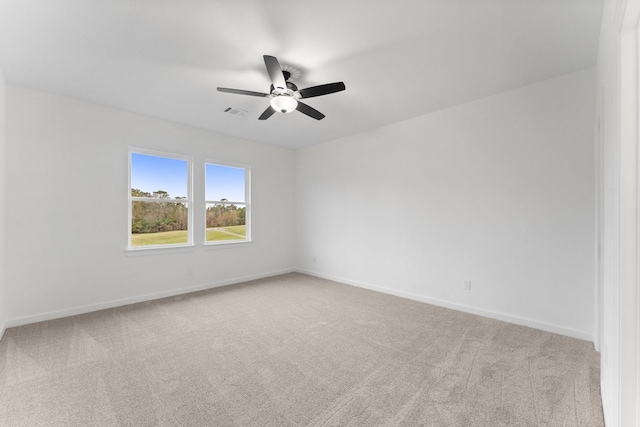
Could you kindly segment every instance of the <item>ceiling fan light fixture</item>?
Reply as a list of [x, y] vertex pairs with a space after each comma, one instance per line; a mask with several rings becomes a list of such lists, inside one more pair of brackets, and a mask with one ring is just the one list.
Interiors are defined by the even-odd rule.
[[296, 99], [289, 95], [283, 95], [285, 94], [271, 98], [270, 103], [273, 109], [282, 113], [289, 113], [297, 109], [298, 103]]

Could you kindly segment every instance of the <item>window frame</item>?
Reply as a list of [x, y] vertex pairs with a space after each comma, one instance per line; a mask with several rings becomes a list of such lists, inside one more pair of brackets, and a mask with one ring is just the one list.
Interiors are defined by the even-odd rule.
[[[204, 246], [236, 245], [250, 243], [252, 242], [251, 231], [251, 165], [236, 163], [226, 161], [211, 159], [205, 159], [203, 167], [204, 171], [203, 190], [204, 196], [203, 218], [204, 232], [202, 236]], [[206, 221], [207, 223], [207, 210], [209, 204], [233, 204], [237, 206], [241, 205], [245, 207], [245, 239], [239, 240], [240, 239], [226, 240], [208, 241], [206, 236], [207, 230]], [[240, 169], [244, 170], [244, 202], [236, 201], [229, 201], [225, 202], [209, 200], [206, 199], [207, 173], [207, 165], [221, 166]]]
[[[133, 252], [142, 251], [155, 251], [159, 250], [164, 251], [173, 249], [188, 248], [193, 248], [194, 244], [193, 236], [194, 220], [193, 173], [193, 157], [181, 154], [171, 153], [161, 151], [130, 147], [128, 148], [128, 161], [127, 216], [128, 220], [127, 235], [127, 251]], [[162, 203], [174, 203], [178, 201], [187, 205], [187, 242], [183, 243], [152, 245], [136, 246], [132, 246], [132, 214], [134, 201]], [[186, 199], [169, 198], [165, 200], [161, 199], [144, 197], [135, 197], [131, 195], [131, 190], [132, 154], [137, 154], [186, 161], [187, 163], [187, 192]]]

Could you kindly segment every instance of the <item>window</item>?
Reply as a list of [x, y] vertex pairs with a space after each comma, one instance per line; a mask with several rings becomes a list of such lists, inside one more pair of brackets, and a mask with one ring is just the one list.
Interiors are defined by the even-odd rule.
[[205, 243], [211, 244], [244, 241], [250, 241], [249, 177], [251, 172], [246, 166], [205, 163], [205, 223]]
[[183, 246], [192, 245], [191, 214], [189, 208], [191, 204], [191, 161], [188, 157], [137, 150], [130, 151], [129, 210], [129, 249], [138, 249], [164, 247]]

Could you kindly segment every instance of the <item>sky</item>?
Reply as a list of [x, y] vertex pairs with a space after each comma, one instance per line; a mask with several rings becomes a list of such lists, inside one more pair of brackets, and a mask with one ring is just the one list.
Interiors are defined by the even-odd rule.
[[167, 191], [172, 198], [188, 196], [188, 161], [163, 157], [132, 153], [131, 164], [131, 187], [139, 189], [146, 192], [152, 193], [159, 190]]
[[211, 164], [206, 164], [206, 178], [205, 199], [208, 201], [218, 201], [224, 198], [230, 201], [245, 202], [245, 169]]
[[[186, 197], [188, 192], [188, 164], [187, 160], [169, 158], [136, 153], [132, 153], [131, 162], [131, 187], [150, 193], [160, 190], [167, 191], [172, 198], [179, 197]], [[207, 201], [218, 201], [224, 198], [230, 201], [244, 202], [245, 186], [245, 169], [212, 164], [206, 164], [206, 181], [205, 196]]]

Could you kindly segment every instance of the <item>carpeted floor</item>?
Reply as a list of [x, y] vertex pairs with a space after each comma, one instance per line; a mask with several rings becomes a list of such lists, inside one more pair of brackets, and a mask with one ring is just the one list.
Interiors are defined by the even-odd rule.
[[591, 343], [437, 307], [294, 273], [232, 286], [9, 329], [0, 343], [0, 426], [492, 426], [603, 426], [599, 385], [599, 357]]

